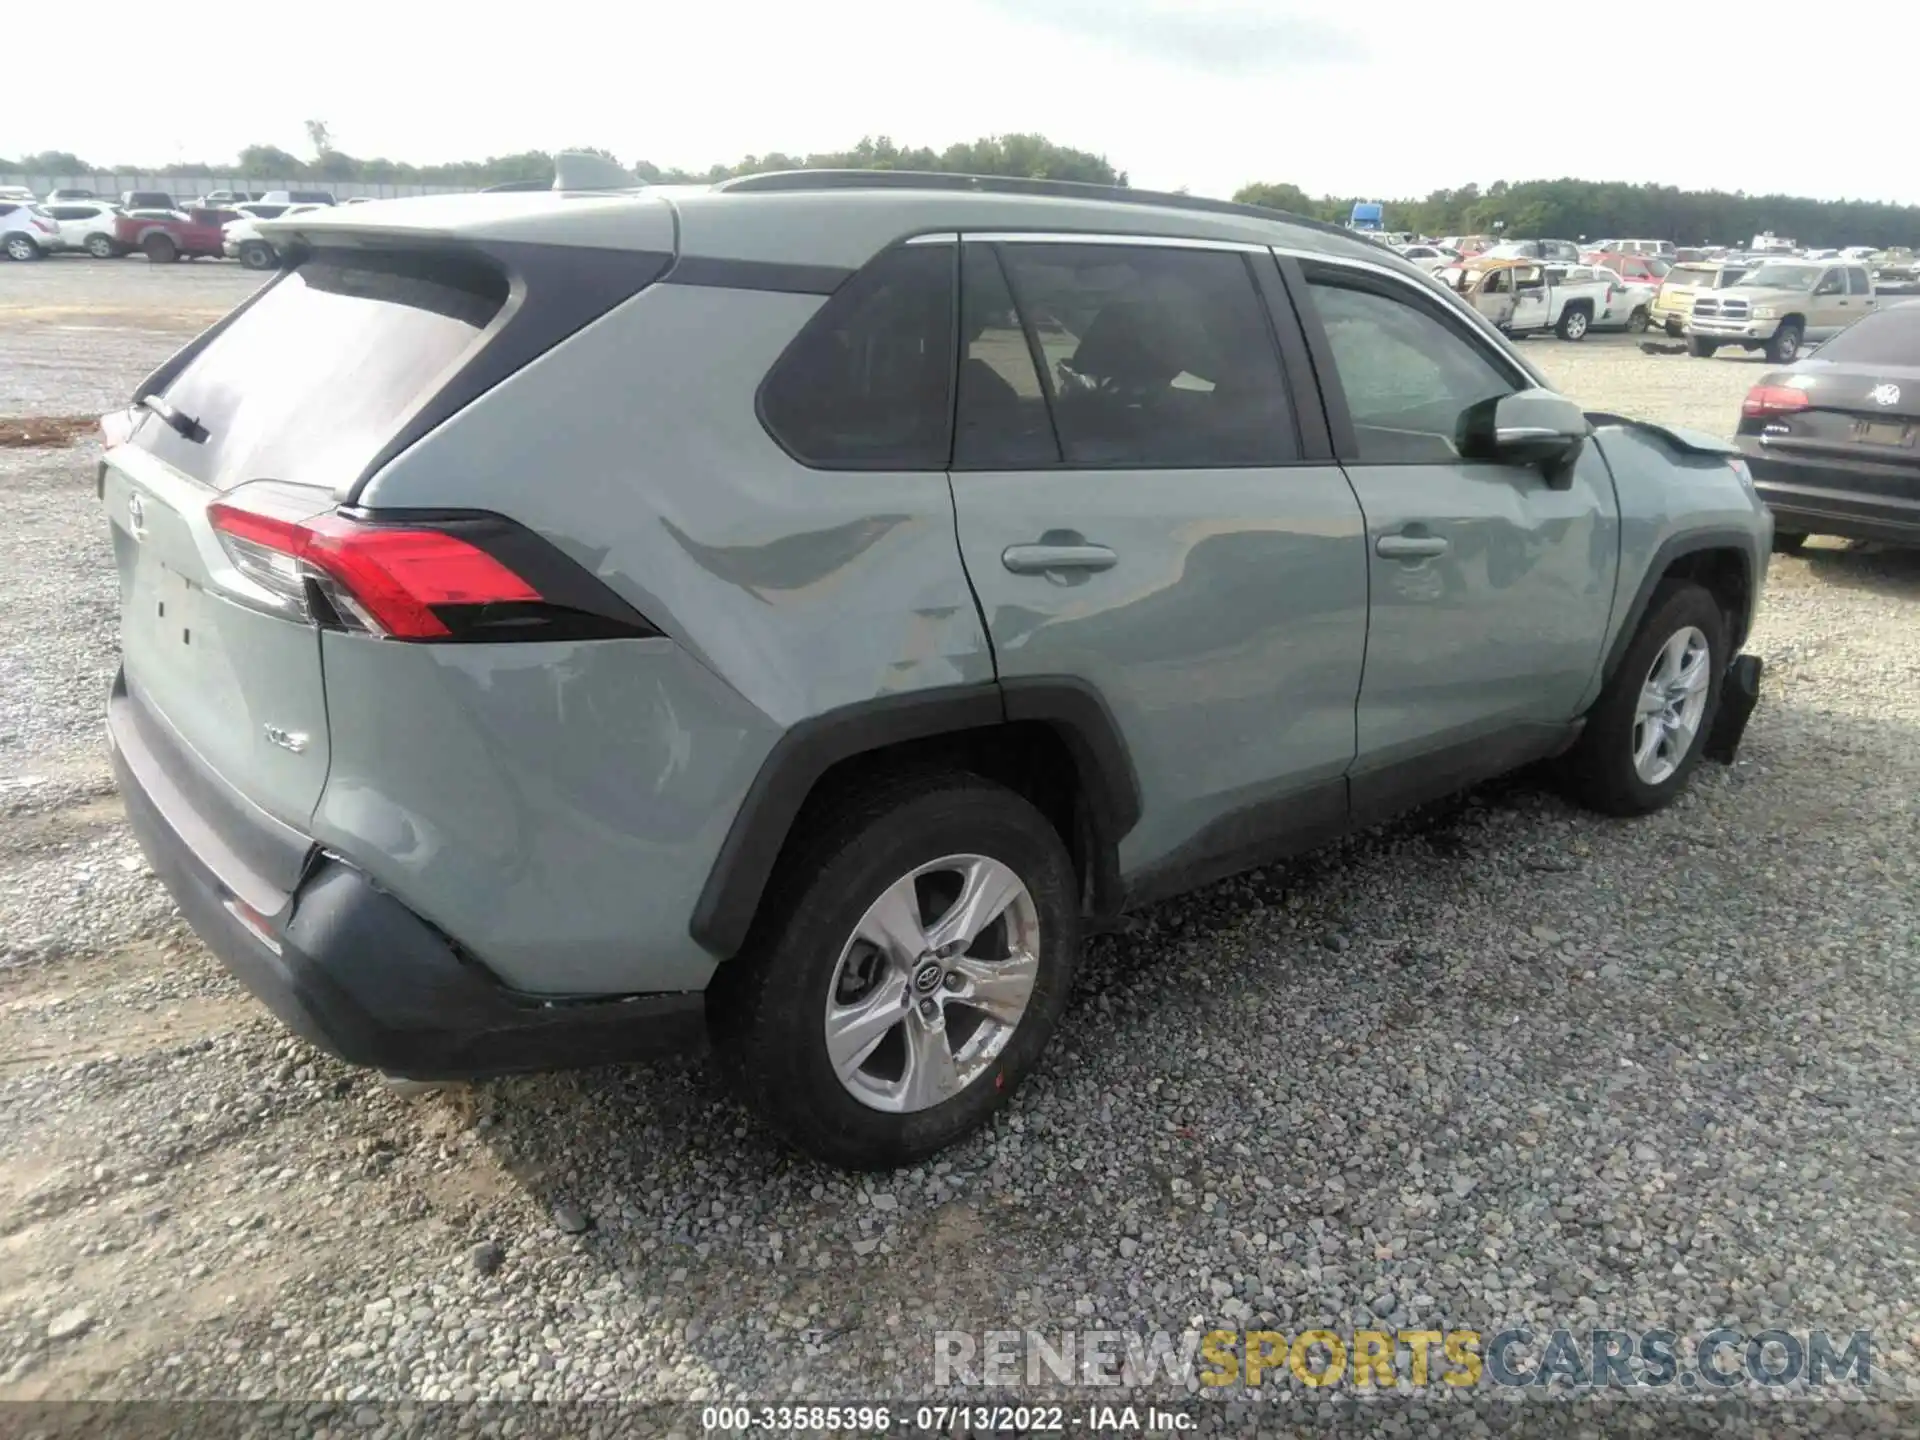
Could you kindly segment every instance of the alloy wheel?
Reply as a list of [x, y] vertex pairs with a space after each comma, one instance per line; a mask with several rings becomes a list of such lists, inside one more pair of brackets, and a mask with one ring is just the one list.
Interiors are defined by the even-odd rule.
[[1644, 783], [1657, 786], [1672, 777], [1687, 757], [1695, 741], [1707, 703], [1711, 678], [1711, 649], [1706, 636], [1698, 627], [1688, 626], [1673, 634], [1656, 654], [1640, 693], [1631, 739], [1635, 772]]
[[922, 865], [890, 884], [868, 909], [843, 947], [829, 986], [824, 1019], [828, 1056], [841, 1083], [855, 1099], [875, 1110], [907, 1114], [931, 1108], [959, 1094], [988, 1070], [1010, 1042], [1031, 1001], [1039, 967], [1041, 938], [1038, 909], [1026, 886], [1010, 867], [984, 855], [953, 855]]

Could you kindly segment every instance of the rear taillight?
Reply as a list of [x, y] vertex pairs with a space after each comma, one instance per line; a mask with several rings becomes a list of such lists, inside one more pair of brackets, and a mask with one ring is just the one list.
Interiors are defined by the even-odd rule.
[[1748, 418], [1760, 418], [1806, 409], [1810, 403], [1805, 391], [1791, 386], [1755, 385], [1749, 392], [1742, 403], [1742, 415]]
[[[591, 638], [659, 633], [604, 585], [537, 537], [495, 515], [459, 516], [442, 523], [387, 522], [334, 513], [294, 521], [221, 501], [208, 507], [208, 518], [239, 574], [270, 595], [289, 614], [328, 627], [411, 641]], [[545, 571], [555, 582], [544, 589], [528, 571]], [[509, 564], [492, 551], [515, 553], [521, 565]]]

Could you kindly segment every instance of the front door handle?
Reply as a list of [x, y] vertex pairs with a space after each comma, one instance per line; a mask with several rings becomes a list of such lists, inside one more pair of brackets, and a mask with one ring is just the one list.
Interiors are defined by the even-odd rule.
[[1377, 555], [1383, 558], [1400, 559], [1414, 559], [1441, 555], [1449, 549], [1449, 541], [1441, 536], [1414, 534], [1391, 534], [1379, 537], [1375, 547]]
[[1055, 571], [1102, 571], [1112, 568], [1117, 562], [1117, 553], [1104, 545], [1085, 543], [1030, 543], [1010, 546], [1003, 550], [1002, 563], [1007, 570], [1016, 574], [1042, 574]]

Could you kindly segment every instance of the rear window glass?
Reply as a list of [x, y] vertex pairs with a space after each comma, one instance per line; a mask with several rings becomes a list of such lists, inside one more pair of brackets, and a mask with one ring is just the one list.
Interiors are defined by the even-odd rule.
[[209, 345], [163, 392], [173, 408], [200, 424], [207, 438], [196, 444], [153, 417], [141, 425], [137, 442], [178, 468], [221, 490], [258, 478], [335, 487], [353, 481], [416, 406], [444, 382], [506, 300], [505, 277], [479, 262], [451, 258], [318, 252], [276, 283]]
[[1907, 303], [1868, 315], [1822, 346], [1817, 353], [1822, 362], [1879, 366], [1920, 366], [1920, 303]]
[[1673, 268], [1665, 278], [1666, 283], [1678, 286], [1709, 287], [1713, 285], [1715, 273], [1711, 268], [1682, 265]]

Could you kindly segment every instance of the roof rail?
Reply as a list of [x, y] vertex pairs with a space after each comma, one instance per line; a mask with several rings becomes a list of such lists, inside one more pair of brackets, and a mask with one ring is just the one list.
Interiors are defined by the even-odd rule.
[[868, 189], [928, 190], [1030, 195], [1090, 200], [1231, 215], [1272, 221], [1276, 220], [1347, 236], [1341, 227], [1290, 212], [1196, 196], [1082, 182], [1006, 176], [986, 176], [961, 173], [847, 169], [818, 169], [759, 173], [722, 182], [713, 188], [730, 192], [793, 192]]

